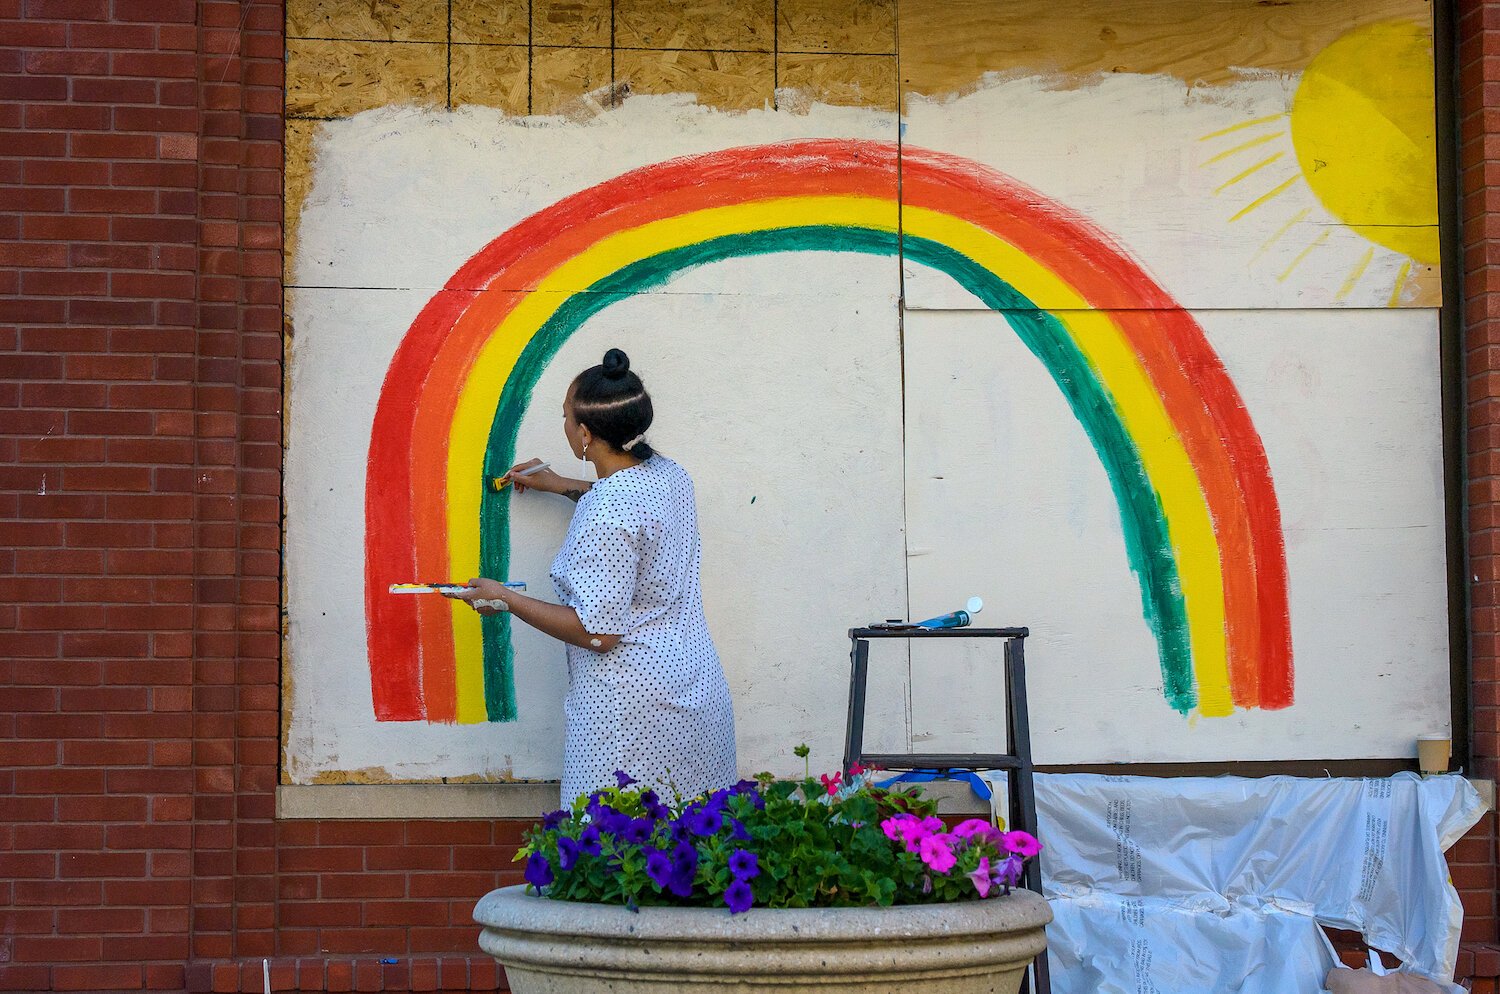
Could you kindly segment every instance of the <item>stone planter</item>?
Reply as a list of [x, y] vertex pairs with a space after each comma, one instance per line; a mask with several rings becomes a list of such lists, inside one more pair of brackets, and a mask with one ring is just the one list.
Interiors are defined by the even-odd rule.
[[1002, 899], [892, 908], [806, 909], [755, 909], [733, 917], [724, 909], [651, 907], [633, 913], [619, 906], [556, 901], [526, 894], [523, 885], [492, 891], [475, 907], [474, 918], [484, 926], [479, 945], [505, 967], [514, 994], [572, 994], [609, 991], [624, 994], [662, 994], [698, 991], [720, 994], [774, 986], [789, 991], [859, 991], [874, 994], [1015, 994], [1025, 966], [1045, 947], [1044, 926], [1053, 918], [1041, 896], [1021, 889]]

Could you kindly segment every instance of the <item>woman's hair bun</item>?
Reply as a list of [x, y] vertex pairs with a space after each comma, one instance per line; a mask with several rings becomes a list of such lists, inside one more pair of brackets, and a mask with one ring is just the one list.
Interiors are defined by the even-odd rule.
[[613, 380], [623, 379], [629, 373], [630, 367], [629, 358], [621, 349], [611, 348], [605, 354], [601, 365], [606, 378]]

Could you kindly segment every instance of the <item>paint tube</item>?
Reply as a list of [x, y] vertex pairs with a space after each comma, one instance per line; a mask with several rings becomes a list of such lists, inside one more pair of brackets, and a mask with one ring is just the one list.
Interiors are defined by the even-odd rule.
[[917, 627], [927, 629], [940, 629], [968, 627], [971, 623], [971, 616], [967, 611], [959, 610], [918, 623]]

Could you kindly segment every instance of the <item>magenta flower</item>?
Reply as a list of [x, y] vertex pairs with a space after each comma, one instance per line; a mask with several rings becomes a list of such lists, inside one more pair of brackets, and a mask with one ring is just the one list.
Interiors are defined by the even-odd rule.
[[978, 867], [968, 875], [975, 886], [976, 890], [981, 898], [988, 897], [992, 884], [990, 873], [990, 866], [988, 857], [981, 857]]
[[902, 842], [908, 852], [915, 853], [919, 851], [920, 841], [932, 833], [927, 826], [925, 820], [920, 820], [909, 814], [898, 814], [882, 822], [881, 827], [886, 836], [894, 841], [898, 840]]
[[945, 874], [956, 864], [956, 858], [951, 847], [953, 836], [946, 833], [924, 836], [917, 845], [920, 859], [933, 871], [940, 874]]
[[821, 774], [820, 778], [829, 796], [837, 794], [842, 776], [841, 772], [834, 772], [831, 776], [827, 774]]
[[1003, 846], [1008, 852], [1016, 854], [1024, 859], [1036, 856], [1042, 849], [1040, 842], [1033, 836], [1023, 831], [1013, 831], [1005, 834]]
[[981, 819], [967, 819], [956, 826], [953, 830], [952, 834], [961, 839], [967, 839], [975, 835], [986, 836], [991, 826], [988, 822]]

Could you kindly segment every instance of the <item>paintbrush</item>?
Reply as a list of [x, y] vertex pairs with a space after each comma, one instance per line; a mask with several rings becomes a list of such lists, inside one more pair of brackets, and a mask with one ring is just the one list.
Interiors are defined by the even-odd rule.
[[527, 477], [549, 468], [550, 462], [543, 462], [536, 466], [499, 477], [493, 478], [490, 482], [491, 490], [498, 493], [513, 482], [515, 478]]

